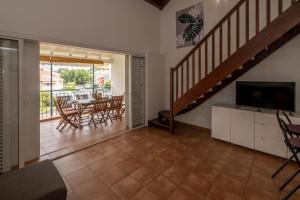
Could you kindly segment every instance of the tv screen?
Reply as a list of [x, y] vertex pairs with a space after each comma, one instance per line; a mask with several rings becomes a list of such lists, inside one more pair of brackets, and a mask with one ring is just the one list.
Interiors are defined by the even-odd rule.
[[295, 112], [295, 82], [254, 82], [236, 81], [236, 104], [240, 106], [248, 106], [260, 108], [277, 109], [288, 111]]

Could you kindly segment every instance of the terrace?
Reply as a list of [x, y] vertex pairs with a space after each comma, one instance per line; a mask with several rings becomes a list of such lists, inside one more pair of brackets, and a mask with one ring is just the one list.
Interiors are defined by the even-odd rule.
[[[41, 44], [40, 69], [40, 122], [40, 155], [53, 157], [65, 154], [74, 151], [75, 149], [90, 145], [114, 136], [117, 131], [119, 133], [126, 129], [125, 121], [126, 117], [126, 112], [122, 113], [122, 118], [111, 121], [106, 119], [104, 123], [97, 124], [97, 126], [90, 125], [91, 115], [88, 113], [89, 109], [84, 110], [80, 116], [83, 115], [78, 128], [77, 128], [68, 125], [61, 130], [57, 128], [61, 119], [61, 114], [55, 104], [55, 99], [61, 97], [67, 97], [69, 102], [74, 102], [79, 101], [83, 96], [87, 99], [94, 99], [95, 94], [100, 94], [104, 98], [106, 97], [110, 99], [114, 96], [123, 96], [125, 92], [125, 68], [125, 55], [106, 54], [105, 57], [99, 52], [71, 47], [65, 47], [49, 44]], [[125, 97], [122, 104], [125, 111]], [[77, 106], [72, 105], [74, 109], [82, 109]]]

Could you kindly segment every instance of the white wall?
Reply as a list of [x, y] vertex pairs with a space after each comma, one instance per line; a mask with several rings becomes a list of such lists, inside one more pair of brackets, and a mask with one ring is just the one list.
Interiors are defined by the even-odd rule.
[[[294, 81], [300, 84], [300, 79], [299, 75], [300, 71], [299, 67], [300, 59], [300, 35], [298, 37], [282, 48], [280, 49], [253, 69], [240, 78], [240, 80], [265, 81]], [[198, 0], [187, 0], [183, 1], [179, 0], [172, 0], [162, 12], [161, 17], [161, 33], [162, 37], [161, 50], [165, 55], [165, 77], [166, 81], [165, 86], [165, 108], [169, 109], [169, 71], [170, 67], [175, 67], [182, 58], [190, 51], [192, 47], [186, 48], [176, 49], [176, 26], [175, 15], [177, 11], [193, 5], [201, 1]], [[233, 83], [197, 108], [189, 113], [176, 117], [177, 120], [188, 123], [208, 128], [211, 126], [211, 106], [216, 103], [235, 103], [235, 84]], [[204, 32], [209, 32], [214, 25], [239, 1], [237, 0], [203, 0], [204, 6]], [[300, 90], [298, 86], [297, 89], [296, 109], [300, 112]], [[272, 4], [271, 19], [275, 18], [279, 8]], [[250, 37], [253, 36], [254, 25], [253, 16], [250, 16]], [[266, 16], [265, 13], [261, 13], [260, 23], [262, 27], [265, 23], [265, 19], [261, 16]], [[285, 10], [289, 5], [290, 1], [283, 1]], [[250, 1], [250, 10], [253, 9], [255, 1]], [[261, 8], [265, 5], [263, 0], [260, 2]], [[235, 21], [232, 19], [232, 27], [235, 27]], [[241, 38], [241, 42], [244, 42], [245, 38]], [[241, 16], [245, 12], [240, 12]], [[235, 47], [234, 42], [231, 47]], [[232, 35], [232, 39], [236, 36]], [[223, 45], [225, 50], [227, 47]], [[216, 49], [216, 53], [220, 50]]]
[[24, 37], [35, 40], [42, 41], [55, 42], [70, 45], [75, 45], [103, 50], [111, 50], [131, 52], [159, 51], [160, 43], [160, 11], [151, 5], [141, 0], [44, 0], [28, 0], [24, 1], [16, 0], [0, 0], [0, 34], [24, 38]]
[[113, 61], [111, 65], [111, 73], [112, 89], [112, 93], [114, 96], [123, 95], [125, 91], [125, 56], [123, 55], [112, 55], [112, 59]]
[[147, 56], [146, 65], [146, 75], [147, 73], [146, 80], [146, 105], [147, 105], [146, 109], [146, 113], [149, 120], [157, 118], [158, 114], [158, 112], [163, 110], [164, 108], [165, 85], [162, 83], [165, 83], [165, 77], [164, 60], [164, 56], [158, 53], [148, 52]]
[[25, 41], [24, 44], [22, 74], [20, 74], [22, 82], [22, 87], [20, 88], [22, 92], [21, 112], [22, 114], [21, 119], [22, 127], [20, 130], [20, 135], [21, 143], [20, 150], [22, 154], [22, 159], [25, 161], [29, 161], [38, 158], [40, 153], [40, 148], [39, 141], [40, 143], [39, 105], [39, 43], [31, 41]]

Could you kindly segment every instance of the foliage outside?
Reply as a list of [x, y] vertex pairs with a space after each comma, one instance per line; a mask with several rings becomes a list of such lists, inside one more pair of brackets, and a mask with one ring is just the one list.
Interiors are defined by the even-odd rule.
[[67, 87], [72, 87], [67, 89], [75, 89], [71, 86], [74, 85], [83, 85], [89, 83], [91, 83], [93, 78], [92, 79], [92, 74], [90, 71], [82, 69], [73, 70], [65, 69], [61, 69], [57, 72], [61, 74], [61, 79], [62, 77], [64, 81], [64, 85], [65, 83]]

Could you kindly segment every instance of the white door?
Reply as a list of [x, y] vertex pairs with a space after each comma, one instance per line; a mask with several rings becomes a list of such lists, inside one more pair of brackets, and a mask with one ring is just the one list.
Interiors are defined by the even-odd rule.
[[18, 40], [12, 40], [8, 39], [0, 38], [0, 174], [11, 170], [12, 167], [17, 167], [19, 158], [19, 97], [18, 99], [19, 91], [19, 44]]
[[230, 122], [230, 117], [231, 109], [222, 107], [213, 106], [212, 109], [212, 137], [218, 139], [225, 141], [230, 142], [231, 133]]
[[132, 68], [131, 89], [132, 93], [131, 97], [132, 109], [132, 126], [133, 128], [144, 125], [145, 123], [145, 58], [143, 57], [133, 56], [132, 59]]
[[231, 143], [233, 143], [242, 146], [252, 149], [254, 149], [254, 121], [254, 112], [242, 110], [237, 110], [233, 109], [231, 112]]

